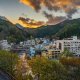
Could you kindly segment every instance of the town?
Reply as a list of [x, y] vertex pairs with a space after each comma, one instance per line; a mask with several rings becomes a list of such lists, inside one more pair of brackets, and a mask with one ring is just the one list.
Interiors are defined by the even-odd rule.
[[73, 53], [74, 56], [76, 57], [80, 57], [80, 40], [77, 36], [73, 36], [70, 38], [66, 38], [62, 40], [57, 40], [53, 39], [51, 40], [47, 38], [37, 38], [24, 41], [20, 42], [19, 44], [11, 43], [10, 43], [6, 40], [1, 40], [0, 43], [0, 49], [3, 50], [12, 51], [19, 54], [19, 56], [23, 55], [24, 53], [31, 58], [38, 55], [46, 57], [50, 59], [58, 59], [60, 54], [66, 49]]

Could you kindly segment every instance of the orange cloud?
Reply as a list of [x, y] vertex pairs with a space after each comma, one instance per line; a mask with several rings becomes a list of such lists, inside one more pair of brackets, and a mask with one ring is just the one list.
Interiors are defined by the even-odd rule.
[[45, 24], [44, 22], [40, 21], [36, 21], [32, 19], [26, 18], [26, 19], [22, 17], [20, 17], [18, 23], [25, 27], [32, 28], [36, 28], [41, 26]]
[[24, 4], [32, 7], [33, 8], [34, 8], [30, 1], [28, 0], [20, 0], [20, 2]]
[[[63, 17], [59, 16], [61, 17], [57, 17], [52, 14], [48, 14], [48, 11], [47, 13], [45, 9], [43, 12], [42, 12], [48, 20], [46, 23], [47, 24], [51, 25], [49, 24], [55, 24], [60, 22], [66, 19], [66, 16], [68, 18], [72, 18], [72, 16], [76, 11], [77, 13], [77, 9], [80, 9], [80, 0], [20, 0], [20, 2], [30, 7], [36, 11], [37, 12], [41, 11], [39, 10], [43, 11], [41, 10], [44, 6], [45, 7], [50, 11], [60, 11], [60, 10], [65, 12], [67, 14]], [[28, 23], [26, 22], [28, 26], [31, 26], [29, 27], [34, 26], [34, 28], [39, 27], [45, 23], [41, 22], [37, 22], [33, 23], [34, 22]], [[24, 21], [23, 24], [25, 24]]]
[[41, 5], [42, 0], [20, 0], [20, 2], [26, 5], [31, 7], [37, 11], [40, 9], [41, 9], [40, 3]]
[[24, 27], [29, 28], [36, 28], [40, 27], [44, 25], [54, 25], [59, 23], [65, 20], [67, 18], [63, 17], [51, 17], [53, 16], [46, 13], [45, 14], [47, 18], [48, 16], [48, 21], [46, 23], [42, 21], [38, 21], [32, 20], [34, 19], [20, 17], [18, 23]]
[[[71, 13], [75, 11], [76, 11], [77, 8], [80, 8], [80, 0], [20, 0], [20, 2], [26, 5], [31, 7], [37, 11], [38, 11], [44, 6], [49, 10], [56, 10], [54, 11], [59, 10], [64, 10], [64, 13], [65, 11], [68, 15], [69, 14], [71, 9]], [[73, 11], [72, 12], [72, 10], [73, 10]], [[68, 12], [69, 12], [69, 13], [68, 14]]]

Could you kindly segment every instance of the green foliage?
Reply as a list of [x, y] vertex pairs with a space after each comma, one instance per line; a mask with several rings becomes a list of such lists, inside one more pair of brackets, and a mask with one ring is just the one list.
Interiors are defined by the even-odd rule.
[[14, 73], [14, 68], [17, 63], [18, 59], [18, 56], [15, 54], [10, 52], [4, 51], [0, 51], [0, 68], [9, 73], [12, 74]]
[[66, 37], [70, 37], [74, 35], [80, 36], [80, 26], [79, 28], [80, 24], [80, 19], [77, 19], [73, 20], [67, 20], [63, 22], [56, 25], [50, 25], [44, 26], [34, 29], [24, 28], [24, 30], [18, 28], [13, 24], [8, 21], [4, 21], [0, 20], [0, 39], [7, 39], [11, 42], [15, 42], [13, 41], [18, 42], [24, 40], [26, 40], [26, 38], [30, 38], [31, 34], [33, 37], [47, 37], [45, 36], [53, 37], [51, 36], [56, 37], [60, 37], [58, 38], [62, 39]]
[[65, 37], [70, 37], [74, 35], [76, 35], [80, 37], [80, 19], [75, 19], [77, 20], [72, 20], [68, 22], [65, 23], [64, 28], [60, 29], [59, 32], [58, 32], [54, 35], [60, 37], [60, 39], [67, 38]]
[[34, 29], [31, 30], [31, 32], [32, 36], [37, 37], [43, 37], [50, 36], [56, 34], [59, 30], [63, 28], [65, 26], [63, 26], [59, 24], [57, 25], [50, 25], [44, 26]]
[[67, 80], [80, 80], [80, 58], [72, 57], [68, 57], [64, 58], [66, 57], [62, 58], [61, 57], [60, 61], [65, 67], [68, 72]]
[[65, 79], [66, 80], [66, 76], [65, 76], [66, 74], [64, 73], [68, 73], [67, 72], [62, 64], [57, 61], [52, 61], [42, 57], [38, 57], [36, 58], [35, 58], [29, 61], [29, 65], [31, 66], [33, 73], [34, 74], [35, 74], [38, 79], [39, 80], [64, 80], [65, 77]]
[[33, 35], [31, 36], [38, 37], [45, 37], [47, 36], [52, 37], [56, 37], [54, 38], [59, 37], [61, 39], [65, 38], [66, 37], [70, 37], [74, 35], [80, 36], [80, 19], [76, 19], [72, 20], [66, 20], [56, 25], [50, 25], [44, 26], [34, 29], [30, 29], [27, 31]]
[[30, 36], [27, 32], [24, 31], [19, 29], [20, 28], [15, 27], [17, 26], [11, 23], [11, 22], [3, 20], [0, 19], [0, 40], [5, 39], [6, 39], [10, 42], [17, 42], [25, 40]]
[[73, 55], [73, 53], [69, 51], [69, 50], [65, 48], [65, 49], [60, 56], [61, 57], [72, 57]]
[[37, 80], [80, 80], [80, 58], [65, 56], [67, 57], [61, 57], [59, 61], [57, 60], [49, 60], [43, 57], [38, 57], [34, 58], [29, 61], [29, 64], [32, 69], [34, 75], [35, 73]]
[[[26, 60], [29, 65], [29, 70], [30, 68], [32, 69], [32, 73], [34, 74], [36, 79], [39, 80], [80, 80], [80, 58], [73, 57], [69, 54], [68, 53], [67, 49], [66, 51], [65, 49], [64, 53], [66, 57], [62, 57], [58, 60], [48, 60], [47, 58], [41, 57], [38, 56], [28, 60]], [[0, 69], [2, 69], [15, 77], [16, 80], [33, 80], [33, 77], [31, 75], [27, 75], [23, 76], [23, 72], [22, 74], [24, 68], [23, 61], [22, 59], [21, 61], [15, 53], [13, 53], [6, 51], [2, 51], [4, 50], [0, 51]]]

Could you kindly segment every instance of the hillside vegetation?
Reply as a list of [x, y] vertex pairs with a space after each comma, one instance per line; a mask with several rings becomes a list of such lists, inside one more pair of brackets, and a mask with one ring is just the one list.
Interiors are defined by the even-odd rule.
[[0, 19], [0, 40], [5, 39], [6, 39], [11, 42], [17, 42], [26, 40], [26, 39], [31, 37], [29, 36], [38, 37], [47, 37], [45, 36], [54, 37], [59, 37], [61, 39], [75, 35], [79, 36], [80, 38], [80, 19], [68, 20], [66, 20], [56, 25], [50, 25], [44, 26], [37, 28], [33, 29], [35, 28], [30, 29], [32, 28], [25, 28], [22, 26], [18, 24], [15, 25], [13, 24], [9, 21], [4, 20]]
[[27, 32], [28, 32], [34, 36], [35, 37], [44, 37], [48, 36], [59, 37], [61, 39], [67, 37], [69, 37], [75, 35], [80, 36], [80, 19], [75, 19], [73, 20], [66, 20], [56, 25], [50, 25], [44, 26], [34, 29], [28, 29], [27, 27]]
[[27, 40], [25, 39], [30, 36], [28, 33], [19, 29], [13, 24], [9, 21], [4, 20], [0, 19], [0, 40], [6, 39], [10, 41], [11, 42], [18, 42], [23, 40]]

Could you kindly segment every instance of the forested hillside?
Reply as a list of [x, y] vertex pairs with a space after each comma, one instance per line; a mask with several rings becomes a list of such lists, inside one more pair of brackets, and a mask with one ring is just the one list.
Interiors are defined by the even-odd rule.
[[5, 39], [9, 40], [11, 42], [18, 42], [23, 40], [27, 40], [25, 39], [30, 36], [27, 32], [23, 31], [18, 28], [13, 24], [9, 21], [4, 20], [0, 19], [0, 40]]
[[50, 25], [44, 26], [34, 29], [28, 29], [27, 27], [27, 32], [28, 32], [34, 36], [35, 37], [41, 37], [50, 36], [59, 37], [61, 39], [62, 38], [69, 37], [75, 35], [80, 36], [80, 19], [75, 19], [73, 20], [66, 20], [56, 25]]

